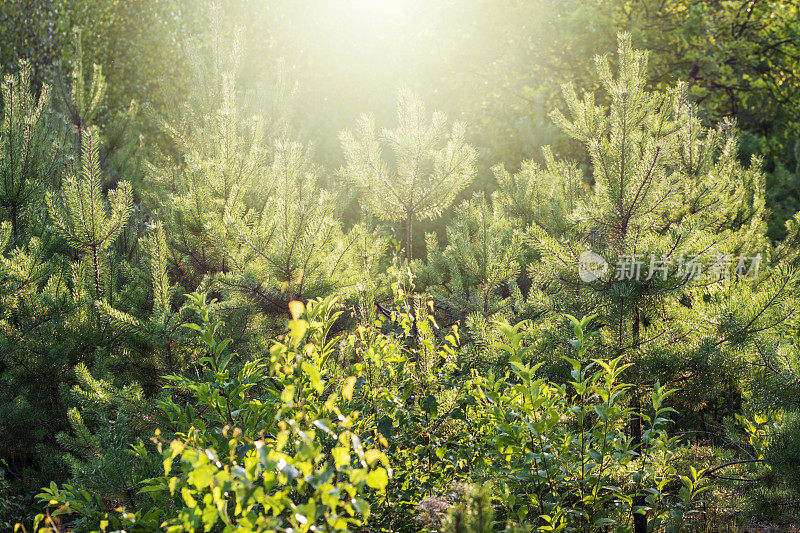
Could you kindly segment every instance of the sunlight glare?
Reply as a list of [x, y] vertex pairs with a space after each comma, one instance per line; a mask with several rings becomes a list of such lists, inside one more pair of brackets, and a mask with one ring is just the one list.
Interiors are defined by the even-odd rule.
[[358, 35], [367, 40], [396, 36], [397, 32], [401, 31], [412, 10], [412, 3], [407, 0], [344, 0], [336, 3], [345, 23], [353, 34]]

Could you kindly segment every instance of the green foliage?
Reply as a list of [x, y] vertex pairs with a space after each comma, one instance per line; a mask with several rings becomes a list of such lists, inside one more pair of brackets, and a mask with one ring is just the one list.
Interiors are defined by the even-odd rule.
[[[271, 345], [268, 358], [247, 359], [229, 350], [231, 339], [217, 340], [223, 324], [214, 318], [205, 295], [190, 294], [190, 307], [200, 321], [185, 324], [199, 336], [197, 365], [192, 373], [169, 376], [155, 415], [160, 422], [152, 447], [132, 441], [127, 472], [137, 477], [131, 481], [152, 502], [133, 506], [144, 497], [105, 499], [80, 484], [51, 485], [38, 496], [54, 510], [36, 520], [48, 528], [59, 515], [78, 513], [80, 530], [119, 529], [189, 531], [219, 527], [242, 531], [310, 528], [351, 529], [369, 518], [369, 527], [405, 527], [413, 524], [414, 503], [447, 490], [456, 480], [496, 484], [494, 494], [503, 501], [501, 519], [546, 530], [616, 525], [627, 528], [634, 512], [647, 513], [652, 525], [685, 520], [702, 490], [696, 471], [685, 478], [681, 490], [671, 459], [678, 451], [677, 439], [664, 432], [667, 390], [660, 386], [651, 392], [649, 409], [637, 415], [647, 424], [641, 444], [635, 445], [621, 424], [633, 410], [625, 402], [629, 385], [618, 382], [624, 368], [619, 361], [587, 360], [586, 320], [575, 323], [572, 389], [533, 377], [534, 369], [521, 362], [531, 350], [522, 340], [519, 327], [500, 326], [498, 349], [506, 352], [513, 372], [465, 374], [455, 327], [442, 341], [435, 336], [436, 322], [413, 292], [413, 284], [397, 273], [395, 311], [373, 325], [331, 339], [330, 332], [339, 315], [332, 299], [310, 302], [307, 309], [298, 301], [291, 302], [287, 333]], [[117, 416], [142, 416], [143, 410], [126, 408], [139, 398], [136, 386], [111, 395], [109, 385], [83, 374], [84, 387], [75, 392]], [[453, 510], [446, 527], [491, 527], [492, 513], [486, 509], [492, 499], [488, 491], [468, 498], [465, 511]], [[78, 411], [71, 412], [74, 437], [60, 437], [67, 446], [81, 454], [107, 441], [88, 431]], [[337, 378], [332, 358], [341, 342], [360, 359], [351, 376]], [[163, 474], [147, 478], [145, 465], [163, 464]], [[74, 467], [89, 471], [89, 465], [75, 460]]]
[[[636, 46], [654, 50], [649, 86], [662, 87], [680, 79], [688, 81], [690, 98], [701, 106], [701, 114], [711, 122], [732, 117], [754, 142], [755, 150], [745, 149], [742, 156], [765, 151], [769, 174], [780, 165], [793, 170], [790, 153], [797, 140], [797, 6], [783, 1], [640, 0], [630, 1], [535, 0], [502, 6], [488, 0], [436, 0], [395, 13], [390, 5], [383, 11], [366, 7], [376, 20], [362, 28], [353, 25], [367, 15], [356, 6], [313, 0], [277, 6], [254, 0], [233, 0], [221, 8], [214, 2], [178, 0], [143, 1], [133, 4], [117, 0], [53, 1], [13, 0], [0, 8], [3, 69], [13, 70], [20, 56], [35, 61], [34, 78], [39, 81], [60, 58], [72, 59], [72, 28], [83, 27], [87, 60], [103, 65], [109, 85], [107, 105], [117, 111], [133, 100], [151, 103], [160, 113], [198, 88], [192, 72], [192, 41], [200, 42], [205, 56], [228, 57], [224, 43], [237, 34], [242, 68], [239, 79], [246, 92], [265, 96], [252, 103], [254, 112], [267, 115], [275, 108], [292, 116], [292, 129], [317, 147], [320, 161], [335, 168], [342, 162], [335, 136], [366, 109], [379, 112], [390, 107], [400, 85], [414, 87], [425, 101], [470, 124], [470, 140], [481, 147], [486, 164], [477, 179], [482, 186], [493, 188], [488, 168], [499, 161], [514, 169], [541, 146], [553, 143], [563, 155], [574, 155], [574, 147], [554, 128], [545, 115], [559, 98], [561, 84], [572, 81], [582, 88], [591, 88], [594, 80], [589, 68], [593, 55], [613, 50], [617, 32], [629, 31]], [[298, 89], [289, 104], [270, 97], [277, 72], [284, 67], [290, 78], [285, 85]], [[771, 236], [781, 237], [783, 222], [798, 209], [795, 201], [784, 214], [771, 217]], [[770, 203], [771, 210], [793, 200], [785, 195]], [[790, 184], [796, 182], [797, 171], [791, 172]]]
[[[635, 514], [643, 514], [654, 529], [664, 527], [672, 506], [667, 485], [677, 475], [670, 463], [676, 449], [677, 437], [669, 437], [666, 431], [667, 415], [672, 409], [662, 404], [672, 391], [658, 385], [652, 390], [646, 412], [636, 413], [624, 402], [630, 385], [619, 381], [626, 367], [619, 358], [607, 361], [587, 358], [588, 342], [585, 331], [589, 321], [572, 319], [576, 338], [572, 341], [573, 357], [567, 358], [572, 367], [571, 380], [567, 385], [556, 385], [534, 377], [537, 368], [523, 363], [513, 342], [501, 348], [509, 351], [512, 372], [500, 375], [475, 376], [481, 395], [482, 414], [475, 420], [486, 430], [487, 452], [492, 470], [498, 472], [499, 492], [510, 517], [520, 522], [533, 521], [541, 531], [599, 531], [609, 526], [629, 529]], [[638, 443], [626, 434], [623, 423], [632, 415], [640, 417], [646, 426]], [[689, 505], [692, 499], [686, 496], [684, 504]]]
[[[2, 333], [0, 337], [2, 370], [2, 407], [0, 411], [0, 430], [3, 434], [2, 457], [15, 467], [31, 463], [37, 468], [48, 469], [46, 455], [41, 446], [47, 435], [47, 427], [58, 427], [58, 418], [51, 405], [58, 402], [58, 383], [64, 371], [63, 362], [70, 357], [70, 351], [75, 341], [70, 339], [68, 317], [73, 309], [66, 278], [69, 273], [61, 271], [56, 263], [45, 260], [48, 250], [48, 241], [34, 237], [30, 239], [28, 246], [10, 249], [6, 246], [11, 236], [11, 224], [5, 220], [0, 228], [0, 243], [4, 244], [0, 260], [0, 326]], [[38, 420], [41, 424], [31, 424], [30, 420]]]
[[96, 300], [107, 299], [108, 291], [105, 279], [105, 253], [122, 231], [132, 211], [133, 201], [129, 183], [123, 181], [114, 189], [108, 192], [107, 205], [102, 190], [102, 179], [99, 166], [97, 140], [94, 134], [89, 130], [83, 134], [82, 145], [81, 175], [66, 177], [61, 199], [53, 195], [48, 196], [48, 207], [56, 228], [74, 250], [79, 253], [84, 264], [83, 268], [89, 272], [92, 296]]
[[[108, 108], [106, 100], [108, 85], [101, 65], [93, 62], [91, 76], [87, 78], [84, 65], [89, 55], [84, 53], [83, 32], [80, 27], [75, 27], [72, 47], [64, 52], [54, 83], [58, 89], [53, 104], [58, 114], [62, 116], [73, 133], [71, 146], [65, 150], [72, 155], [70, 161], [80, 160], [84, 133], [88, 129], [94, 127], [99, 139], [98, 146], [102, 147], [101, 159], [103, 170], [111, 183], [120, 179], [137, 184], [141, 181], [144, 171], [142, 148], [139, 139], [141, 130], [136, 99], [125, 103], [125, 107]], [[96, 39], [90, 43], [89, 50], [96, 51], [97, 43]]]
[[[798, 404], [797, 277], [800, 224], [794, 185], [798, 174], [798, 7], [779, 1], [652, 0], [491, 2], [475, 0], [391, 3], [309, 1], [281, 4], [236, 0], [219, 7], [205, 1], [13, 1], [0, 4], [0, 63], [5, 70], [0, 147], [0, 530], [33, 516], [34, 493], [47, 508], [34, 529], [92, 531], [415, 530], [456, 531], [667, 531], [716, 526], [714, 504], [788, 511], [797, 502]], [[687, 273], [687, 261], [697, 256], [720, 275], [697, 279]], [[396, 128], [380, 130], [401, 84]], [[585, 261], [602, 256], [611, 266], [604, 272], [586, 272]], [[617, 56], [600, 56], [591, 75], [588, 58], [611, 49], [620, 29]], [[760, 271], [738, 269], [741, 257], [760, 258]], [[565, 100], [548, 122], [546, 112], [563, 92]], [[366, 109], [354, 132], [340, 131]], [[727, 492], [745, 487], [741, 504]]]
[[523, 231], [533, 224], [542, 227], [555, 236], [566, 234], [570, 223], [569, 216], [585, 196], [588, 188], [584, 182], [583, 175], [577, 165], [568, 162], [556, 160], [550, 147], [543, 148], [544, 168], [533, 160], [524, 161], [519, 172], [512, 175], [503, 165], [498, 165], [493, 170], [499, 189], [493, 194], [495, 203], [518, 230]]
[[437, 304], [443, 306], [460, 318], [473, 313], [488, 317], [508, 311], [514, 302], [523, 300], [516, 282], [520, 271], [519, 261], [522, 250], [522, 239], [512, 226], [509, 219], [497, 211], [492, 211], [484, 197], [478, 196], [463, 204], [456, 210], [454, 223], [447, 228], [447, 246], [443, 251], [439, 248], [435, 234], [427, 234], [428, 262], [415, 267], [427, 290], [437, 300]]
[[0, 7], [0, 38], [3, 44], [0, 54], [0, 68], [4, 72], [13, 72], [19, 65], [19, 58], [28, 58], [32, 63], [32, 74], [35, 85], [41, 83], [69, 38], [69, 29], [62, 25], [63, 19], [58, 16], [58, 5], [54, 2], [41, 2], [34, 0], [22, 0], [11, 2], [4, 2]]
[[[346, 131], [342, 132], [341, 139], [347, 163], [341, 174], [347, 181], [360, 188], [365, 202], [371, 212], [381, 219], [403, 221], [406, 229], [405, 239], [406, 257], [410, 260], [412, 256], [413, 223], [415, 219], [432, 219], [439, 216], [453, 201], [458, 194], [474, 177], [476, 150], [465, 142], [465, 125], [455, 122], [448, 134], [446, 116], [436, 111], [429, 120], [419, 96], [403, 91], [398, 97], [397, 129], [376, 132], [374, 118], [368, 115], [360, 117], [356, 134]], [[393, 155], [394, 168], [390, 168], [383, 153], [388, 147]]]
[[31, 84], [29, 64], [21, 61], [19, 74], [6, 76], [2, 86], [3, 111], [0, 132], [0, 211], [5, 219], [10, 220], [14, 245], [20, 245], [27, 225], [36, 223], [41, 215], [41, 201], [47, 189], [55, 183], [60, 160], [59, 129], [50, 107], [50, 90], [48, 86], [43, 86], [37, 99]]
[[199, 106], [218, 106], [206, 115], [187, 109], [176, 123], [163, 123], [175, 143], [179, 158], [164, 153], [158, 164], [151, 166], [150, 175], [165, 221], [168, 245], [173, 252], [172, 260], [185, 288], [193, 289], [202, 284], [226, 295], [220, 305], [232, 311], [231, 319], [251, 324], [254, 332], [272, 325], [271, 317], [285, 312], [286, 304], [293, 299], [303, 300], [335, 294], [350, 296], [357, 293], [361, 284], [376, 275], [376, 267], [384, 249], [381, 236], [358, 225], [345, 232], [337, 216], [336, 197], [320, 187], [320, 168], [313, 163], [310, 152], [299, 143], [266, 138], [273, 128], [260, 118], [239, 119], [243, 107], [238, 101], [241, 97], [224, 65], [211, 64], [224, 78], [214, 86], [222, 101], [200, 102]]
[[409, 272], [394, 271], [394, 300], [392, 309], [371, 323], [361, 324], [354, 334], [348, 335], [346, 344], [349, 357], [355, 358], [354, 375], [345, 380], [342, 394], [349, 399], [351, 408], [362, 413], [358, 426], [361, 436], [385, 447], [393, 465], [393, 477], [371, 523], [375, 526], [391, 529], [414, 523], [413, 516], [417, 502], [446, 490], [451, 483], [467, 473], [471, 464], [476, 460], [477, 444], [474, 439], [475, 430], [467, 422], [463, 405], [465, 381], [459, 377], [461, 369], [458, 328], [450, 328], [442, 338], [437, 334], [438, 326], [424, 297], [415, 293]]
[[25, 509], [20, 497], [12, 488], [7, 478], [6, 472], [7, 464], [4, 460], [0, 460], [0, 526], [10, 531], [14, 526], [16, 519], [24, 513]]
[[[132, 447], [133, 455], [144, 461], [155, 455], [163, 465], [163, 475], [141, 480], [141, 491], [154, 500], [147, 511], [112, 511], [89, 493], [66, 485], [62, 489], [53, 485], [40, 495], [41, 500], [60, 507], [53, 515], [75, 512], [83, 516], [86, 530], [127, 527], [132, 531], [148, 531], [160, 526], [169, 531], [206, 531], [218, 526], [230, 531], [272, 531], [284, 527], [306, 532], [321, 527], [330, 530], [348, 530], [369, 516], [369, 503], [362, 497], [371, 492], [381, 493], [389, 482], [388, 460], [381, 451], [364, 446], [351, 427], [359, 414], [340, 411], [338, 394], [327, 392], [324, 364], [333, 346], [325, 337], [336, 316], [331, 316], [332, 301], [315, 301], [304, 311], [300, 302], [293, 302], [286, 345], [275, 341], [268, 359], [251, 359], [236, 372], [230, 363], [239, 356], [227, 350], [230, 339], [219, 341], [216, 335], [222, 323], [213, 319], [205, 295], [192, 294], [189, 307], [198, 314], [201, 322], [186, 324], [197, 332], [204, 354], [197, 362], [203, 370], [203, 380], [179, 375], [169, 376], [170, 389], [191, 399], [187, 404], [165, 398], [158, 407], [172, 440], [167, 442], [156, 430], [157, 453], [150, 451], [140, 442]], [[39, 521], [51, 520], [42, 514]]]

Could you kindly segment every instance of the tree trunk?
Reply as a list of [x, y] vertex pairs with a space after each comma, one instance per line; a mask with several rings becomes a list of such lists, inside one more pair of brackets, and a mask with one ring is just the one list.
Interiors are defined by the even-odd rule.
[[[633, 336], [632, 343], [634, 351], [634, 371], [635, 381], [633, 389], [632, 410], [630, 424], [634, 449], [641, 454], [642, 438], [641, 409], [639, 390], [641, 385], [640, 370], [638, 358], [638, 352], [640, 337], [640, 319], [638, 307], [634, 308], [634, 316], [632, 332]], [[647, 533], [647, 519], [646, 514], [636, 513], [633, 516], [633, 529], [634, 533]], [[633, 499], [633, 506], [644, 506], [646, 502], [644, 494], [637, 494]]]
[[[645, 514], [638, 513], [634, 515], [633, 524], [634, 528], [633, 529], [634, 533], [647, 533], [647, 518]], [[634, 505], [637, 506], [641, 505], [645, 505], [646, 501], [643, 495], [639, 495], [634, 498]]]
[[91, 251], [93, 265], [92, 263], [95, 289], [96, 293], [95, 298], [97, 300], [102, 300], [101, 291], [101, 279], [102, 275], [99, 262], [100, 260], [98, 253], [97, 246], [92, 246]]
[[406, 226], [406, 257], [410, 264], [412, 258], [412, 252], [413, 230], [413, 212], [410, 210], [407, 211], [405, 226]]
[[632, 441], [633, 439], [634, 449], [639, 452], [642, 442], [641, 415], [641, 408], [639, 396], [639, 389], [641, 385], [639, 363], [638, 359], [639, 335], [640, 324], [639, 323], [639, 312], [637, 307], [634, 311], [633, 329], [632, 327], [633, 339], [632, 345], [634, 352], [633, 363], [634, 377], [634, 381], [632, 404], [632, 411], [630, 423]]
[[11, 206], [11, 220], [12, 230], [13, 246], [17, 247], [18, 243], [18, 223], [19, 225], [18, 216], [18, 212], [17, 205], [15, 204]]

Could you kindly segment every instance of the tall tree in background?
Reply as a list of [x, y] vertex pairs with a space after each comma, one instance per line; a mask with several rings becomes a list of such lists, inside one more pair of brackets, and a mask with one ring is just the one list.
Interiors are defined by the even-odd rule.
[[[420, 98], [406, 91], [400, 93], [398, 101], [398, 127], [392, 130], [386, 129], [377, 134], [373, 117], [366, 115], [359, 120], [357, 132], [342, 131], [341, 138], [347, 164], [341, 173], [347, 181], [361, 188], [363, 199], [369, 210], [381, 219], [404, 222], [406, 259], [412, 260], [413, 226], [415, 219], [433, 219], [451, 204], [459, 192], [469, 184], [475, 173], [476, 150], [465, 141], [465, 124], [454, 123], [448, 134], [446, 116], [436, 111], [429, 120]], [[393, 169], [386, 160], [385, 148], [390, 148], [394, 164]]]

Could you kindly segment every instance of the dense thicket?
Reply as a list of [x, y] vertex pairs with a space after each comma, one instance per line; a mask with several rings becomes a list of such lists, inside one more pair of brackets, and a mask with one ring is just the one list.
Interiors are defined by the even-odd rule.
[[798, 177], [798, 6], [776, 2], [682, 0], [619, 2], [413, 2], [370, 21], [378, 32], [346, 33], [346, 13], [323, 2], [230, 2], [221, 7], [183, 0], [7, 3], [0, 6], [0, 64], [4, 70], [0, 149], [0, 529], [100, 531], [331, 531], [677, 531], [763, 517], [791, 523], [799, 501], [800, 360], [796, 311], [800, 204], [787, 190]]

